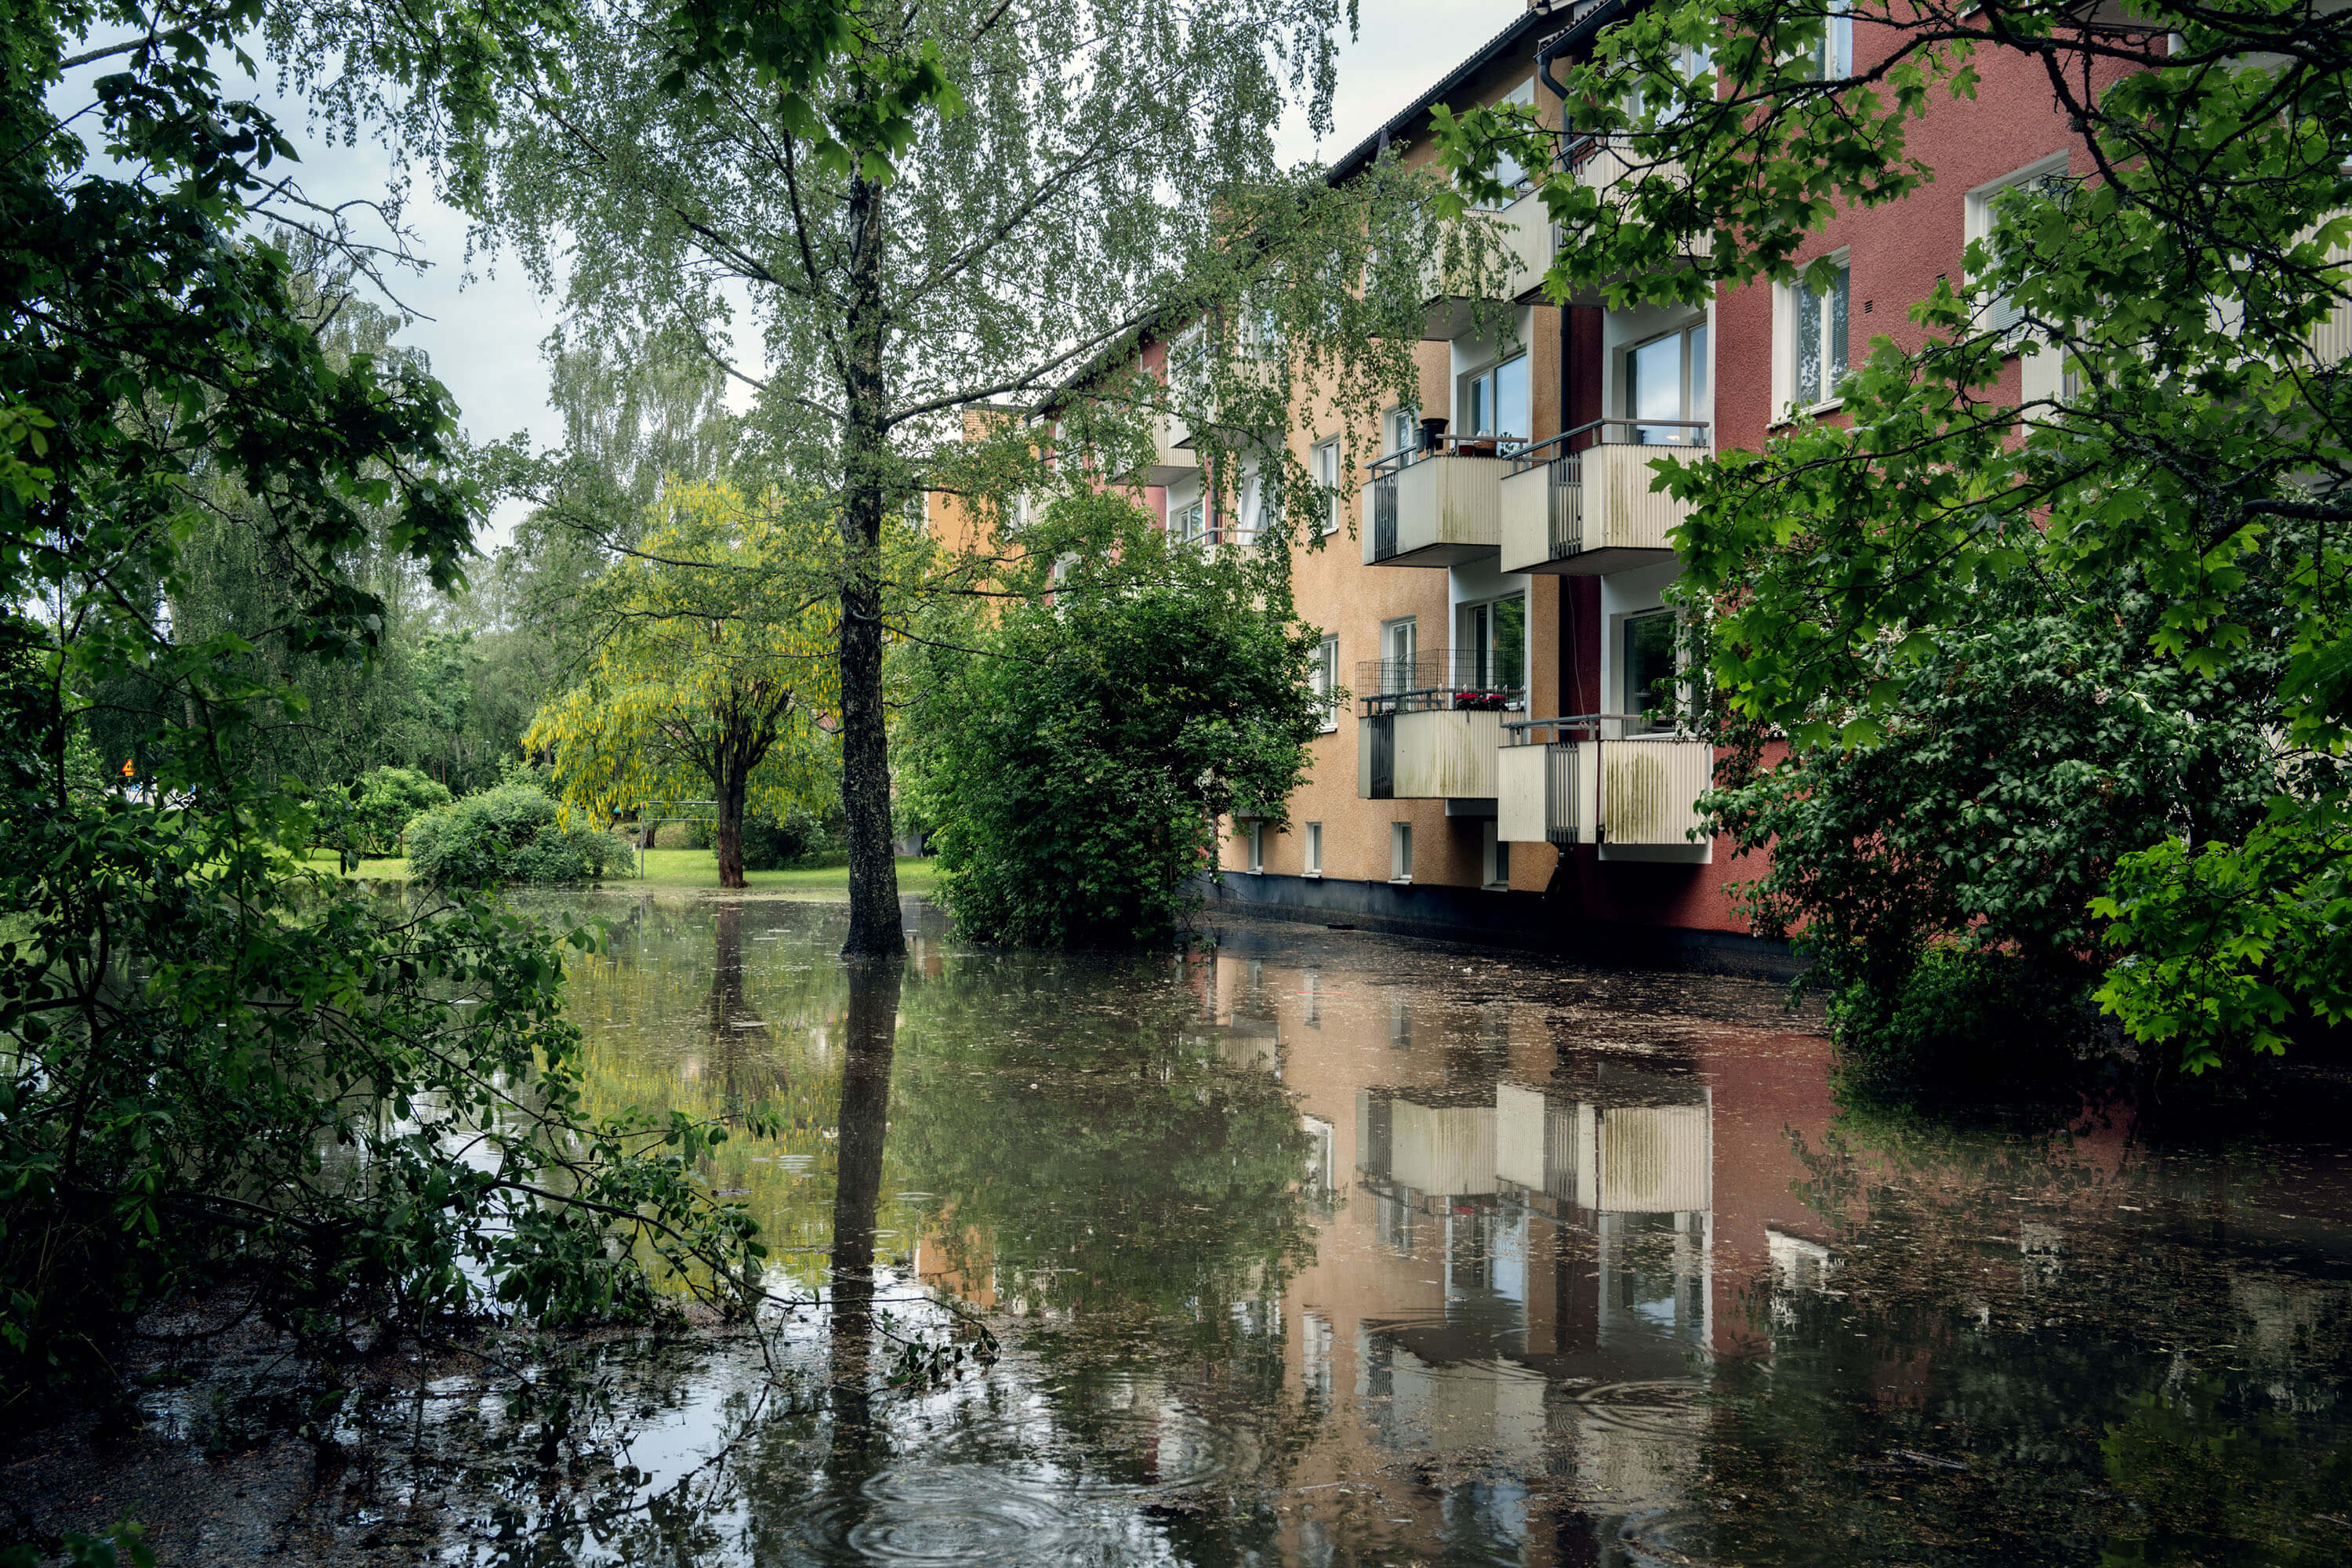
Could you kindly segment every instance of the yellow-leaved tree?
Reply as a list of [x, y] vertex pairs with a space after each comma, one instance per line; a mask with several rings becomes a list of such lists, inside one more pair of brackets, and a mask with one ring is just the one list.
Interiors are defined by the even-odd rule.
[[587, 589], [583, 605], [594, 630], [593, 657], [582, 682], [541, 708], [523, 743], [551, 755], [565, 806], [603, 823], [648, 802], [708, 795], [716, 805], [716, 846], [721, 886], [743, 887], [741, 828], [747, 807], [776, 813], [821, 804], [834, 786], [832, 718], [837, 710], [833, 521], [817, 500], [798, 501], [775, 490], [751, 494], [720, 484], [673, 486], [651, 510], [643, 536]]

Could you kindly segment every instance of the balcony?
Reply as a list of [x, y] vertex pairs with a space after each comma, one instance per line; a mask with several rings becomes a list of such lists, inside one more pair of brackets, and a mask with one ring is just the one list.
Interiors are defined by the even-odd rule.
[[1524, 689], [1497, 683], [1482, 657], [1436, 650], [1406, 659], [1364, 661], [1359, 665], [1359, 795], [1368, 799], [1492, 799], [1496, 794], [1496, 755], [1506, 713], [1524, 710]]
[[1198, 473], [1199, 458], [1191, 447], [1191, 432], [1181, 418], [1171, 410], [1153, 416], [1153, 456], [1135, 472], [1135, 481], [1145, 486], [1165, 487]]
[[1505, 252], [1502, 278], [1481, 281], [1460, 272], [1448, 273], [1443, 257], [1431, 257], [1423, 273], [1423, 341], [1452, 341], [1466, 334], [1474, 325], [1474, 303], [1482, 300], [1490, 303], [1527, 302], [1537, 299], [1556, 251], [1556, 231], [1540, 195], [1530, 193], [1498, 211], [1471, 213], [1465, 221], [1486, 224]]
[[1363, 536], [1364, 563], [1443, 569], [1494, 553], [1499, 543], [1500, 485], [1513, 460], [1499, 454], [1508, 444], [1491, 438], [1451, 437], [1433, 434], [1423, 447], [1393, 454], [1372, 464], [1370, 482], [1363, 489], [1366, 520]]
[[1601, 420], [1527, 447], [1510, 458], [1497, 487], [1500, 571], [1596, 575], [1672, 558], [1669, 532], [1688, 516], [1689, 505], [1660, 490], [1650, 464], [1660, 456], [1695, 457], [1710, 450], [1709, 427], [1704, 421]]
[[1696, 802], [1714, 785], [1714, 756], [1711, 743], [1665, 731], [1643, 731], [1642, 720], [1622, 714], [1505, 722], [1495, 770], [1498, 838], [1510, 842], [1689, 847], [1702, 822]]
[[[1679, 181], [1682, 173], [1678, 163], [1644, 162], [1633, 152], [1632, 136], [1624, 132], [1580, 135], [1571, 139], [1561, 155], [1561, 165], [1570, 172], [1579, 185], [1597, 190], [1607, 204], [1622, 206], [1625, 200], [1625, 182], [1656, 175]], [[1568, 303], [1587, 307], [1607, 306], [1609, 286], [1625, 279], [1612, 275], [1579, 287], [1570, 295]], [[1701, 235], [1691, 237], [1685, 260], [1675, 263], [1670, 269], [1680, 270], [1690, 261], [1706, 258], [1711, 251], [1711, 236]]]

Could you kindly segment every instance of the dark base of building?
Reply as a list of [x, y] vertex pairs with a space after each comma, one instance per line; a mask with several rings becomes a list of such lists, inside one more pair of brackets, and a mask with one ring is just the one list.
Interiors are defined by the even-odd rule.
[[1806, 967], [1786, 942], [1737, 932], [1598, 921], [1570, 915], [1545, 893], [1228, 871], [1220, 879], [1201, 879], [1196, 885], [1209, 914], [1226, 909], [1307, 923], [1546, 952], [1589, 963], [1640, 967], [1661, 967], [1778, 979], [1791, 978]]

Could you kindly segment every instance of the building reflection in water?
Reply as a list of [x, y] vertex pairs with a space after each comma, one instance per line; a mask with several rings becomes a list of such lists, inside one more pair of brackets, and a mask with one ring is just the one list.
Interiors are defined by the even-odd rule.
[[[835, 1388], [821, 1422], [756, 1463], [759, 1517], [904, 1531], [1013, 1521], [1003, 1552], [954, 1561], [1622, 1563], [1702, 1559], [1883, 1562], [1925, 1528], [1881, 1509], [1883, 1475], [1979, 1476], [2000, 1452], [2042, 1456], [2007, 1486], [1906, 1493], [1906, 1508], [1941, 1507], [1945, 1538], [1973, 1539], [2046, 1470], [2056, 1520], [2111, 1472], [2101, 1422], [2133, 1423], [2156, 1497], [2180, 1408], [2235, 1441], [2224, 1397], [2297, 1414], [2325, 1443], [2352, 1296], [2237, 1260], [2210, 1237], [2325, 1254], [2346, 1182], [2294, 1173], [2295, 1201], [2250, 1202], [2261, 1176], [2202, 1158], [2151, 1168], [2123, 1130], [1903, 1150], [1835, 1118], [1819, 1038], [1773, 1031], [1774, 993], [1705, 983], [1513, 977], [1502, 958], [1268, 933], [1158, 966], [971, 956], [926, 933], [893, 1003], [830, 959], [741, 976], [781, 915], [680, 986], [678, 1062], [709, 1100], [786, 1099], [820, 1181], [750, 1146], [712, 1180], [751, 1188], [773, 1233], [830, 1260], [833, 1377], [866, 1360], [860, 1280], [960, 1299], [1002, 1326], [1006, 1362], [925, 1397]], [[2190, 1379], [2174, 1342], [2199, 1312], [2245, 1384]], [[2145, 1267], [2143, 1205], [2179, 1206], [2168, 1274]], [[2146, 1309], [2083, 1339], [2069, 1328], [2121, 1289]], [[637, 1042], [614, 990], [613, 1038]], [[831, 1534], [811, 1562], [855, 1557]], [[1972, 1447], [1943, 1423], [1985, 1423]], [[2186, 1405], [2132, 1405], [2158, 1388]]]
[[[1303, 1185], [1318, 1228], [1316, 1259], [1282, 1288], [1283, 1347], [1309, 1409], [1334, 1413], [1301, 1462], [1300, 1487], [1377, 1487], [1384, 1521], [1455, 1557], [1528, 1563], [1616, 1561], [1629, 1521], [1684, 1505], [1696, 1478], [1708, 1409], [1701, 1397], [1718, 1355], [1755, 1352], [1749, 1329], [1722, 1329], [1731, 1296], [1753, 1281], [1777, 1281], [1783, 1254], [1811, 1247], [1786, 1281], [1817, 1288], [1829, 1265], [1811, 1215], [1796, 1199], [1784, 1111], [1825, 1123], [1825, 1090], [1745, 1131], [1743, 1245], [1720, 1247], [1717, 1110], [1703, 1047], [1652, 1038], [1636, 1052], [1580, 1052], [1538, 1008], [1339, 975], [1328, 963], [1289, 971], [1227, 952], [1196, 980], [1203, 1023], [1234, 1068], [1276, 1071], [1297, 1095], [1310, 1149]], [[1311, 1563], [1340, 1550], [1341, 1528], [1304, 1517], [1291, 1522], [1284, 1554]]]

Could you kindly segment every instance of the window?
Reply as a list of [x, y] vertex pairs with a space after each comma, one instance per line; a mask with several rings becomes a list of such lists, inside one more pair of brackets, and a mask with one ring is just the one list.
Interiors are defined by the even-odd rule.
[[1624, 617], [1622, 624], [1620, 666], [1622, 704], [1619, 711], [1643, 721], [1632, 729], [1672, 728], [1676, 708], [1676, 677], [1675, 619], [1672, 612], [1661, 611]]
[[[1688, 105], [1715, 97], [1711, 82], [1703, 93], [1696, 87], [1699, 79], [1713, 72], [1711, 50], [1705, 47], [1677, 46], [1673, 57], [1683, 85], [1670, 100], [1657, 103], [1656, 125], [1670, 126], [1685, 118]], [[1643, 121], [1648, 106], [1638, 87], [1628, 96], [1627, 113], [1637, 124]]]
[[1639, 343], [1625, 353], [1624, 400], [1626, 415], [1630, 419], [1663, 422], [1634, 426], [1634, 439], [1641, 444], [1704, 444], [1705, 432], [1682, 422], [1703, 421], [1708, 416], [1708, 327], [1702, 322]]
[[1313, 476], [1316, 485], [1327, 492], [1327, 504], [1320, 531], [1327, 534], [1338, 531], [1343, 526], [1346, 498], [1339, 492], [1341, 478], [1340, 444], [1337, 438], [1316, 445], [1312, 451]]
[[1262, 542], [1273, 534], [1281, 519], [1284, 505], [1282, 472], [1279, 468], [1270, 467], [1260, 471], [1255, 482], [1255, 509], [1249, 531], [1243, 538], [1242, 542]]
[[1507, 889], [1509, 884], [1509, 844], [1498, 838], [1498, 822], [1490, 818], [1483, 823], [1483, 846], [1484, 886], [1490, 889]]
[[1262, 874], [1264, 870], [1264, 823], [1253, 821], [1246, 825], [1247, 868], [1251, 874]]
[[[1463, 606], [1460, 612], [1459, 668], [1454, 679], [1466, 681], [1478, 689], [1523, 693], [1526, 683], [1526, 598], [1516, 594], [1507, 597]], [[1523, 697], [1510, 705], [1515, 709], [1523, 706]]]
[[1411, 823], [1394, 822], [1391, 826], [1391, 882], [1410, 882], [1412, 872], [1412, 831]]
[[1419, 412], [1417, 408], [1396, 407], [1388, 410], [1383, 418], [1383, 455], [1412, 451], [1420, 445]]
[[1386, 694], [1417, 689], [1417, 622], [1412, 616], [1383, 623], [1381, 638], [1381, 693]]
[[1202, 502], [1195, 501], [1179, 511], [1172, 531], [1178, 541], [1185, 542], [1201, 542], [1205, 537], [1205, 511]]
[[[2056, 196], [2072, 190], [2073, 183], [2067, 176], [2068, 154], [2061, 151], [1969, 192], [1966, 197], [1964, 242], [1973, 244], [1983, 240], [1989, 252], [2004, 224], [2001, 197], [2012, 192], [2028, 191]], [[1981, 320], [1986, 331], [2004, 331], [2016, 328], [2022, 321], [2021, 312], [2005, 294], [1989, 301]]]
[[1807, 48], [1805, 75], [1809, 79], [1835, 80], [1850, 76], [1853, 70], [1853, 27], [1850, 0], [1831, 0], [1826, 8], [1822, 37]]
[[1776, 405], [1802, 412], [1833, 401], [1848, 368], [1850, 264], [1843, 252], [1834, 258], [1834, 275], [1826, 293], [1815, 293], [1801, 280], [1778, 288], [1780, 351], [1776, 368], [1780, 387]]
[[1468, 437], [1501, 437], [1513, 442], [1526, 441], [1530, 428], [1528, 357], [1523, 354], [1464, 378], [1462, 407], [1465, 416], [1456, 435]]
[[1318, 878], [1322, 872], [1322, 825], [1318, 822], [1311, 822], [1305, 825], [1304, 870], [1306, 875]]
[[[1529, 186], [1526, 171], [1517, 161], [1506, 153], [1498, 157], [1493, 176], [1509, 193], [1499, 199], [1481, 205], [1492, 211], [1509, 205]], [[1535, 105], [1535, 81], [1531, 79], [1498, 100], [1496, 107], [1517, 106], [1531, 108]]]
[[1338, 637], [1333, 636], [1322, 638], [1309, 673], [1310, 683], [1322, 708], [1319, 727], [1324, 733], [1335, 732], [1339, 727]]

